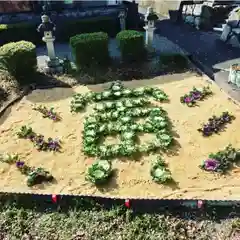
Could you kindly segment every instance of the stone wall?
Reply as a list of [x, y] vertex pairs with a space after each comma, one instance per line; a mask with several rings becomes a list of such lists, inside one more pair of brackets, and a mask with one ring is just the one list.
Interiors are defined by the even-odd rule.
[[144, 7], [152, 6], [157, 13], [163, 15], [168, 15], [168, 11], [171, 10], [177, 10], [179, 8], [180, 2], [181, 1], [175, 0], [139, 0], [139, 6]]

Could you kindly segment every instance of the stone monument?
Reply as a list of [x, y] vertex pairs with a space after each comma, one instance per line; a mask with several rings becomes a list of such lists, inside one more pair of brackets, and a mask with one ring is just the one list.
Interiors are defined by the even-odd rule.
[[222, 34], [220, 38], [223, 42], [224, 42], [232, 44], [234, 40], [235, 40], [237, 47], [240, 47], [240, 7], [235, 7], [230, 13], [227, 20], [225, 26], [224, 24]]
[[239, 88], [240, 88], [240, 64], [233, 64], [230, 68], [228, 79], [228, 83], [231, 83], [235, 85]]
[[49, 73], [55, 73], [60, 72], [62, 71], [62, 67], [59, 60], [56, 56], [55, 53], [54, 44], [55, 38], [53, 35], [53, 33], [56, 29], [55, 25], [50, 21], [49, 16], [45, 14], [41, 16], [42, 23], [40, 24], [38, 28], [37, 27], [38, 32], [43, 33], [44, 35], [42, 39], [46, 44], [48, 54], [48, 58], [46, 62], [47, 66], [45, 67], [45, 71]]
[[126, 12], [123, 8], [118, 15], [120, 22], [121, 31], [126, 30], [126, 16], [127, 18]]
[[158, 20], [158, 16], [153, 12], [153, 8], [152, 7], [148, 7], [147, 9], [147, 13], [145, 15], [145, 19], [144, 19], [146, 24], [144, 28], [146, 31], [145, 39], [145, 43], [148, 47], [152, 47], [153, 39], [154, 35], [155, 25], [156, 20]]

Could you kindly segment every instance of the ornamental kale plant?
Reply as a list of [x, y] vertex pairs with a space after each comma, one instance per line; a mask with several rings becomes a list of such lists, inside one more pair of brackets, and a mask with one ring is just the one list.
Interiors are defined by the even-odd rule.
[[236, 118], [232, 115], [228, 113], [230, 112], [223, 112], [221, 116], [219, 117], [214, 116], [208, 119], [208, 122], [201, 127], [203, 128], [199, 128], [198, 131], [201, 132], [202, 132], [203, 136], [210, 136], [214, 133], [217, 133], [221, 131], [226, 127], [224, 126], [228, 123], [230, 123]]
[[48, 182], [53, 181], [54, 178], [53, 177], [50, 173], [42, 168], [36, 168], [30, 167], [25, 164], [25, 162], [21, 161], [17, 161], [16, 164], [16, 166], [21, 173], [25, 175], [27, 175], [27, 185], [30, 187], [37, 184], [41, 184], [43, 182]]
[[39, 151], [48, 151], [46, 150], [53, 151], [60, 151], [61, 147], [61, 141], [58, 139], [54, 139], [50, 138], [49, 137], [47, 141], [45, 141], [44, 136], [40, 134], [36, 134], [32, 129], [31, 127], [23, 126], [22, 126], [19, 132], [17, 132], [18, 137], [20, 138], [29, 139]]
[[203, 87], [203, 89], [201, 90], [194, 87], [188, 94], [186, 94], [180, 98], [180, 102], [184, 104], [187, 104], [188, 107], [191, 107], [196, 105], [197, 101], [200, 101], [211, 95], [212, 95], [212, 91], [210, 90], [209, 86], [207, 87]]
[[240, 149], [236, 149], [231, 146], [233, 145], [229, 145], [223, 150], [219, 151], [216, 153], [211, 153], [208, 158], [209, 159], [204, 160], [200, 166], [199, 167], [204, 170], [207, 171], [222, 173], [226, 173], [233, 165], [235, 163], [239, 161], [240, 159]]
[[53, 120], [54, 121], [60, 121], [61, 119], [60, 115], [55, 112], [54, 113], [54, 108], [47, 109], [45, 106], [37, 106], [39, 107], [34, 107], [33, 110], [35, 110], [41, 113], [42, 113], [43, 117], [44, 118], [48, 118]]
[[[127, 108], [123, 104], [124, 109], [113, 107], [112, 111], [104, 112], [96, 112], [87, 117], [84, 122], [83, 139], [83, 151], [86, 155], [106, 158], [110, 158], [118, 156], [130, 156], [134, 154], [154, 151], [160, 148], [165, 150], [171, 144], [173, 139], [169, 130], [169, 121], [166, 112], [161, 108], [153, 107], [155, 108]], [[99, 146], [101, 138], [108, 135], [112, 135], [114, 134], [120, 134], [121, 142], [120, 144], [110, 145], [103, 145]], [[152, 133], [156, 134], [156, 138], [154, 141], [138, 146], [136, 143], [138, 133]], [[141, 117], [143, 116], [147, 116], [145, 123], [141, 124], [135, 122], [134, 117]]]
[[87, 171], [86, 179], [97, 185], [99, 184], [103, 184], [104, 183], [108, 180], [112, 173], [112, 165], [110, 161], [106, 160], [98, 160], [90, 166]]
[[158, 157], [157, 159], [152, 162], [152, 164], [150, 172], [151, 175], [153, 180], [154, 181], [158, 183], [162, 183], [162, 184], [170, 182], [173, 180], [171, 174], [171, 173], [167, 167], [166, 163], [165, 163], [161, 157]]
[[[121, 98], [137, 98], [139, 97], [145, 100], [150, 97], [154, 99], [153, 100], [161, 102], [169, 100], [167, 94], [162, 91], [161, 89], [154, 87], [144, 87], [132, 89], [127, 88], [122, 84], [123, 83], [118, 81], [113, 83], [112, 84], [108, 89], [107, 89], [102, 92], [91, 92], [84, 94], [75, 94], [71, 102], [71, 112], [78, 112], [84, 109], [88, 103], [103, 101], [112, 101], [117, 100]], [[131, 103], [128, 99], [127, 101], [128, 101], [130, 105]]]

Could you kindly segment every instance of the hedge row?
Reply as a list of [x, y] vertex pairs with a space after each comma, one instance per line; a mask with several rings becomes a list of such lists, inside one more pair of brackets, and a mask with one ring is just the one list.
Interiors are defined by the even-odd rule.
[[[74, 58], [75, 58], [76, 66], [80, 69], [83, 67], [89, 67], [93, 65], [101, 66], [99, 65], [105, 65], [109, 62], [110, 58], [108, 48], [108, 37], [106, 33], [100, 32], [93, 33], [79, 34], [70, 38], [70, 44]], [[118, 33], [116, 37], [119, 43], [119, 47], [121, 52], [122, 60], [125, 62], [131, 62], [142, 61], [145, 59], [146, 53], [143, 34], [139, 32], [131, 30], [126, 30]]]
[[89, 67], [92, 65], [105, 65], [107, 64], [109, 60], [108, 43], [108, 36], [106, 33], [102, 32], [94, 32], [96, 33], [92, 33], [80, 34], [70, 38], [70, 44], [75, 61], [78, 68], [85, 67]]
[[13, 76], [21, 83], [27, 83], [31, 81], [31, 79], [30, 79], [32, 75], [36, 70], [37, 64], [36, 47], [33, 43], [25, 41], [21, 41], [17, 42], [14, 42], [6, 44], [1, 47], [0, 48], [0, 68], [5, 70], [7, 71]]
[[[113, 17], [107, 16], [103, 17], [96, 17], [87, 19], [69, 20], [59, 24], [59, 26], [57, 22], [56, 40], [60, 42], [64, 42], [69, 41], [70, 37], [71, 37], [77, 34], [93, 32], [98, 32], [100, 31], [108, 33], [109, 36], [115, 36], [120, 30], [119, 19]], [[24, 23], [20, 23], [16, 24], [0, 24], [0, 45], [10, 42], [14, 42], [23, 40], [32, 42], [37, 45], [42, 44], [42, 38], [41, 34], [36, 31], [38, 24]]]
[[121, 52], [122, 60], [126, 62], [139, 61], [143, 60], [145, 58], [146, 52], [143, 33], [133, 30], [126, 30], [118, 33], [116, 37], [119, 43], [119, 47]]

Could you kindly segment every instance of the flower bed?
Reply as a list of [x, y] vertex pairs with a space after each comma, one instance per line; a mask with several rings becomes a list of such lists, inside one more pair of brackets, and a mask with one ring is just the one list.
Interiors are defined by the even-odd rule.
[[38, 168], [32, 167], [27, 166], [25, 162], [19, 160], [19, 156], [16, 154], [8, 154], [0, 156], [0, 161], [6, 163], [10, 164], [14, 164], [21, 173], [27, 176], [27, 186], [31, 187], [35, 185], [40, 184], [44, 182], [52, 182], [54, 179], [52, 175], [47, 171], [42, 168]]
[[[11, 111], [0, 127], [1, 136], [0, 141], [0, 152], [18, 153], [26, 166], [41, 167], [51, 172], [57, 182], [53, 184], [37, 185], [33, 188], [27, 187], [21, 173], [21, 165], [16, 169], [15, 160], [14, 164], [0, 163], [0, 186], [3, 192], [22, 192], [50, 194], [63, 194], [90, 195], [127, 198], [128, 197], [182, 199], [196, 198], [207, 199], [221, 199], [223, 195], [227, 200], [239, 198], [240, 190], [238, 186], [238, 181], [240, 172], [235, 168], [223, 177], [219, 174], [209, 174], [199, 168], [199, 160], [205, 160], [211, 152], [215, 153], [230, 143], [236, 148], [240, 148], [238, 124], [239, 126], [240, 114], [239, 107], [231, 102], [215, 85], [210, 86], [213, 94], [209, 101], [204, 101], [196, 108], [189, 108], [179, 102], [180, 97], [189, 89], [194, 88], [201, 89], [207, 83], [194, 78], [188, 80], [157, 84], [157, 80], [136, 81], [124, 83], [124, 87], [114, 85], [115, 92], [111, 90], [108, 84], [92, 86], [77, 86], [71, 91], [83, 95], [101, 96], [96, 100], [86, 101], [84, 112], [75, 114], [69, 112], [69, 103], [72, 98], [68, 90], [58, 89], [36, 90], [12, 107]], [[235, 115], [236, 120], [229, 124], [225, 131], [210, 138], [204, 138], [196, 130], [207, 117], [227, 110]], [[24, 137], [29, 140], [32, 132], [39, 133], [44, 136], [60, 136], [64, 141], [60, 152], [56, 154], [50, 151], [36, 151], [31, 141], [23, 141]], [[62, 119], [57, 124], [53, 123], [47, 118], [41, 118], [41, 114], [35, 113], [32, 108], [33, 101], [47, 108], [60, 109]], [[142, 95], [142, 89], [152, 84], [150, 88], [157, 92], [161, 92], [161, 101], [156, 101], [151, 94]], [[220, 172], [218, 163], [207, 161], [207, 169], [218, 169], [213, 172]], [[103, 92], [109, 92], [116, 97], [105, 100], [97, 100], [103, 96]], [[25, 124], [25, 133], [20, 139], [16, 133]], [[169, 101], [163, 100], [164, 92], [168, 94]], [[122, 95], [133, 91], [135, 93], [126, 97]], [[215, 156], [208, 159], [216, 160]], [[144, 86], [139, 90], [138, 85]], [[231, 163], [227, 169], [231, 170]], [[163, 134], [168, 134], [165, 139]]]
[[205, 99], [211, 95], [212, 95], [212, 91], [210, 90], [209, 86], [207, 87], [203, 87], [202, 89], [198, 89], [195, 87], [193, 87], [193, 88], [189, 93], [184, 95], [185, 96], [181, 96], [180, 101], [181, 103], [185, 104], [189, 107], [191, 107], [196, 106], [197, 102]]
[[18, 137], [21, 138], [25, 139], [29, 139], [39, 151], [60, 151], [61, 147], [61, 145], [60, 140], [56, 139], [50, 138], [49, 137], [47, 141], [44, 140], [44, 136], [39, 134], [37, 134], [33, 131], [31, 127], [28, 127], [24, 125], [25, 126], [22, 126], [19, 132], [17, 132]]
[[60, 115], [54, 111], [54, 108], [50, 107], [52, 108], [48, 109], [44, 106], [40, 105], [41, 106], [35, 107], [32, 109], [35, 110], [41, 113], [42, 113], [43, 118], [48, 118], [53, 120], [54, 121], [60, 121], [61, 119]]
[[223, 112], [221, 116], [219, 117], [213, 116], [213, 117], [208, 119], [208, 123], [204, 124], [203, 127], [198, 129], [199, 132], [202, 132], [203, 136], [207, 137], [210, 136], [215, 133], [218, 133], [224, 129], [226, 124], [229, 123], [230, 123], [236, 118], [232, 115], [228, 113], [230, 112]]

